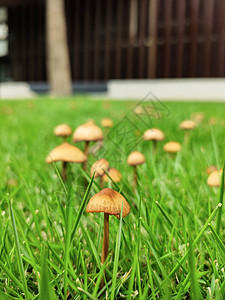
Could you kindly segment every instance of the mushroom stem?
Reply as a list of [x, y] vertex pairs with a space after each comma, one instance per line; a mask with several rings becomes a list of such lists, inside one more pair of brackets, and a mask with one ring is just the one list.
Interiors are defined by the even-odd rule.
[[100, 176], [100, 186], [102, 190], [104, 187], [104, 183], [103, 176]]
[[[105, 213], [104, 214], [104, 229], [103, 242], [102, 251], [101, 262], [103, 265], [108, 255], [109, 243], [109, 214]], [[104, 283], [104, 278], [102, 278], [100, 287], [103, 288], [105, 284]], [[105, 275], [105, 272], [104, 273]]]
[[87, 157], [87, 159], [83, 164], [83, 168], [86, 173], [87, 171], [88, 157], [89, 143], [89, 141], [86, 141], [85, 143], [85, 147], [84, 152]]
[[67, 162], [63, 161], [62, 166], [62, 173], [61, 177], [62, 175], [62, 180], [65, 181], [66, 181], [67, 177]]
[[155, 140], [153, 140], [153, 155], [155, 155], [157, 148], [157, 141]]
[[190, 132], [186, 130], [185, 132], [184, 139], [184, 143], [186, 146], [189, 142], [190, 136]]
[[137, 166], [134, 166], [133, 180], [134, 187], [138, 186], [137, 185]]

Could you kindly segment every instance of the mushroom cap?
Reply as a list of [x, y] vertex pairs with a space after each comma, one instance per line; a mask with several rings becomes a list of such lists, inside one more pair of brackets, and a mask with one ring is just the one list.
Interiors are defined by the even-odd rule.
[[206, 173], [209, 175], [214, 171], [218, 170], [216, 169], [218, 168], [214, 165], [210, 166], [206, 168]]
[[208, 121], [208, 124], [211, 125], [217, 125], [218, 121], [215, 117], [211, 117]]
[[54, 135], [60, 137], [66, 137], [71, 135], [72, 133], [72, 129], [66, 124], [61, 124], [57, 126], [54, 129]]
[[98, 141], [103, 139], [103, 134], [101, 128], [96, 125], [93, 121], [90, 121], [78, 127], [75, 131], [73, 135], [73, 140], [74, 142], [87, 141]]
[[205, 117], [205, 114], [202, 112], [195, 112], [197, 113], [192, 113], [191, 115], [191, 119], [195, 122], [199, 123], [203, 121]]
[[101, 121], [101, 126], [107, 128], [111, 128], [113, 125], [113, 121], [109, 118], [103, 118]]
[[119, 220], [119, 218], [121, 212], [122, 204], [123, 202], [123, 206], [122, 217], [123, 217], [127, 216], [130, 212], [130, 207], [128, 203], [124, 197], [119, 193], [116, 191], [109, 188], [105, 188], [96, 194], [90, 199], [86, 209], [86, 212], [92, 212], [90, 213], [97, 212], [103, 212], [111, 215], [115, 215]]
[[165, 139], [165, 136], [163, 132], [159, 129], [155, 128], [151, 128], [151, 129], [146, 130], [143, 135], [143, 139], [145, 140], [149, 140], [162, 141]]
[[139, 165], [144, 163], [145, 162], [145, 158], [143, 154], [142, 153], [138, 151], [135, 151], [133, 152], [128, 156], [127, 161], [128, 165], [133, 166]]
[[186, 130], [191, 130], [195, 129], [196, 125], [196, 123], [194, 121], [190, 120], [183, 120], [185, 121], [181, 122], [179, 127], [181, 128], [179, 129]]
[[209, 176], [207, 180], [207, 184], [210, 186], [215, 187], [220, 187], [220, 183], [222, 172], [222, 168], [220, 171], [216, 170], [212, 172]]
[[70, 162], [77, 163], [82, 163], [86, 161], [87, 159], [86, 155], [78, 148], [65, 142], [53, 149], [49, 154], [46, 159], [46, 162], [49, 163], [60, 161]]
[[169, 141], [171, 142], [166, 143], [163, 148], [165, 152], [172, 153], [176, 153], [180, 151], [181, 149], [181, 144], [177, 142], [173, 141]]
[[[115, 182], [120, 182], [122, 177], [121, 173], [115, 168], [110, 168], [108, 172], [108, 174], [112, 179]], [[103, 181], [106, 182], [108, 182], [109, 178], [106, 173], [105, 175], [104, 173], [103, 177]]]
[[109, 168], [109, 164], [107, 160], [103, 158], [98, 160], [91, 166], [91, 168], [90, 173], [91, 171], [91, 175], [92, 177], [95, 172], [95, 174], [94, 178], [100, 177], [104, 175], [106, 170], [108, 173]]

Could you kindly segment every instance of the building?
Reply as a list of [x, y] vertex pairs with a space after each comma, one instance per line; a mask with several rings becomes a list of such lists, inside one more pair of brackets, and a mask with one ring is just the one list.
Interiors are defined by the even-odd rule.
[[[100, 0], [65, 0], [66, 15], [70, 56], [72, 76], [73, 81], [106, 81], [110, 79], [161, 78], [214, 77], [225, 77], [225, 0]], [[0, 0], [0, 54], [1, 80], [7, 80], [37, 82], [47, 82], [46, 68], [45, 0]]]

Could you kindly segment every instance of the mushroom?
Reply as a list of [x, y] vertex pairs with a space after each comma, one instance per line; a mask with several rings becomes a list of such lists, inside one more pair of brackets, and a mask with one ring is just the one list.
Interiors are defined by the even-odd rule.
[[[108, 255], [109, 243], [109, 215], [115, 215], [119, 220], [120, 216], [121, 210], [123, 204], [122, 217], [123, 217], [127, 216], [130, 212], [130, 207], [128, 203], [124, 197], [119, 193], [116, 191], [109, 188], [105, 188], [96, 194], [90, 199], [86, 209], [87, 214], [88, 213], [92, 213], [96, 212], [101, 213], [99, 212], [104, 212], [104, 231], [102, 251], [101, 262], [103, 265]], [[102, 287], [104, 287], [104, 281], [102, 277], [101, 286]]]
[[169, 141], [171, 142], [166, 143], [163, 148], [164, 151], [172, 154], [179, 152], [181, 149], [181, 144], [177, 142], [173, 141]]
[[64, 140], [65, 142], [66, 140], [66, 138], [72, 134], [72, 129], [66, 124], [61, 124], [57, 126], [54, 129], [54, 135], [58, 137], [62, 137]]
[[104, 172], [109, 170], [109, 164], [107, 160], [103, 158], [98, 160], [92, 165], [90, 172], [92, 177], [95, 172], [95, 174], [94, 178], [96, 178], [100, 177], [100, 186], [102, 189], [104, 184], [103, 181], [103, 175], [106, 173]]
[[206, 173], [209, 175], [214, 171], [218, 170], [216, 169], [218, 168], [214, 165], [210, 166], [206, 168]]
[[189, 131], [195, 129], [196, 127], [196, 123], [191, 120], [184, 120], [181, 124], [180, 122], [180, 126], [179, 126], [181, 130], [185, 130], [185, 135], [184, 140], [185, 144], [187, 144], [189, 140], [190, 134], [189, 136]]
[[214, 117], [212, 117], [208, 120], [208, 124], [211, 125], [217, 125], [218, 124], [218, 120]]
[[146, 130], [143, 135], [143, 139], [147, 141], [153, 141], [153, 153], [157, 152], [156, 151], [157, 146], [157, 142], [162, 141], [165, 139], [165, 136], [163, 132], [159, 129], [155, 128], [151, 128], [151, 129]]
[[109, 118], [103, 118], [101, 121], [101, 126], [104, 127], [104, 131], [105, 131], [104, 133], [105, 137], [108, 133], [109, 129], [113, 127], [113, 121]]
[[205, 118], [205, 114], [202, 112], [195, 112], [197, 113], [193, 113], [191, 114], [191, 118], [194, 122], [198, 123], [201, 123], [204, 119]]
[[107, 174], [104, 174], [103, 177], [102, 176], [104, 182], [108, 182], [109, 181], [109, 177], [107, 176], [109, 175], [112, 180], [117, 183], [118, 182], [120, 182], [122, 177], [121, 173], [115, 168], [110, 168], [108, 172], [108, 175]]
[[[96, 125], [93, 121], [88, 121], [88, 122], [78, 127], [75, 131], [73, 135], [73, 140], [75, 143], [78, 142], [84, 141], [85, 143], [85, 147], [84, 152], [88, 159], [88, 150], [89, 144], [90, 142], [94, 142], [101, 141], [103, 138], [103, 134], [101, 128]], [[87, 161], [86, 161], [83, 166], [85, 172], [86, 170], [87, 172]]]
[[221, 176], [222, 174], [222, 168], [220, 171], [216, 170], [212, 172], [209, 176], [207, 180], [207, 184], [212, 187], [220, 187]]
[[62, 169], [62, 179], [65, 181], [67, 177], [67, 164], [68, 162], [77, 163], [84, 163], [87, 159], [86, 155], [79, 149], [76, 147], [66, 142], [65, 142], [58, 146], [52, 150], [49, 154], [46, 159], [46, 163], [50, 163], [60, 161], [62, 161], [63, 164]]
[[141, 152], [135, 151], [133, 152], [128, 156], [127, 161], [128, 165], [132, 166], [134, 167], [133, 180], [134, 186], [138, 185], [137, 184], [137, 165], [140, 165], [144, 163], [145, 162], [145, 158], [143, 154]]
[[109, 118], [103, 118], [101, 121], [101, 126], [105, 128], [109, 128], [113, 127], [113, 121]]

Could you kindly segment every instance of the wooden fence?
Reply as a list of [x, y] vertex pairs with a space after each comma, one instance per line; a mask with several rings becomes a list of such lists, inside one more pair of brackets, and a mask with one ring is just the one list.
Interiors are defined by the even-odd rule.
[[[225, 77], [225, 0], [219, 0], [75, 0], [65, 0], [66, 14], [68, 29], [68, 36], [72, 75], [73, 80], [89, 80], [99, 81], [113, 79], [158, 78], [207, 77]], [[11, 77], [15, 80], [36, 81], [46, 81], [45, 15], [45, 4], [42, 0], [9, 7], [9, 53]]]

